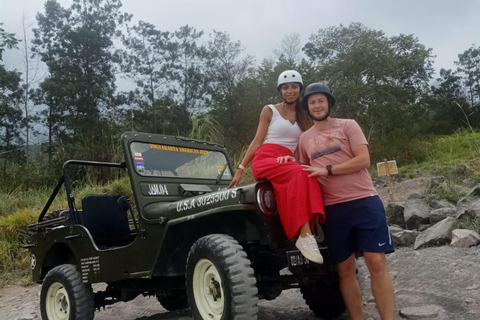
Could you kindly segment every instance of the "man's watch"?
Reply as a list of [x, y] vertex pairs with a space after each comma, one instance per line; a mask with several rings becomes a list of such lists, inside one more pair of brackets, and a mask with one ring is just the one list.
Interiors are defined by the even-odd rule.
[[328, 165], [325, 167], [327, 171], [329, 176], [332, 176], [333, 175], [332, 170], [332, 166], [330, 165]]

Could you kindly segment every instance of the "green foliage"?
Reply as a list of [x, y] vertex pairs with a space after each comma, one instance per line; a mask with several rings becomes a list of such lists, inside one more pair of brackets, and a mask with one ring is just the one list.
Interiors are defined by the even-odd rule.
[[[45, 204], [52, 191], [51, 187], [38, 189], [26, 191], [27, 190], [17, 189], [11, 192], [6, 192], [0, 191], [0, 217], [5, 216], [9, 216], [19, 211], [27, 209], [38, 212], [39, 213]], [[58, 210], [66, 207], [67, 205], [66, 197], [63, 192], [58, 195], [56, 201], [51, 205], [51, 210]]]
[[[22, 84], [17, 73], [0, 69], [4, 102], [0, 107], [0, 189], [10, 194], [16, 190], [33, 190], [54, 184], [65, 161], [71, 159], [123, 162], [123, 158], [118, 139], [121, 132], [128, 130], [188, 136], [217, 142], [226, 145], [232, 158], [237, 159], [253, 139], [257, 128], [259, 115], [264, 105], [281, 101], [276, 85], [278, 75], [284, 70], [295, 69], [301, 72], [306, 85], [315, 81], [324, 81], [332, 87], [337, 102], [332, 116], [356, 119], [369, 139], [372, 163], [394, 158], [400, 166], [413, 163], [441, 170], [452, 165], [458, 157], [469, 160], [478, 155], [479, 144], [474, 133], [480, 122], [477, 104], [479, 59], [478, 48], [473, 46], [459, 55], [457, 70], [441, 70], [436, 83], [432, 87], [432, 50], [424, 45], [413, 35], [387, 35], [381, 30], [370, 29], [359, 23], [323, 28], [311, 36], [302, 49], [308, 58], [299, 60], [298, 53], [302, 45], [299, 34], [286, 35], [274, 53], [275, 57], [256, 62], [254, 58], [245, 53], [241, 43], [225, 32], [215, 30], [209, 35], [186, 24], [175, 31], [159, 30], [154, 24], [143, 21], [130, 25], [131, 15], [123, 13], [120, 0], [73, 0], [70, 6], [64, 6], [57, 1], [49, 0], [37, 18], [38, 28], [34, 30], [33, 52], [47, 64], [48, 74], [31, 96], [36, 105], [47, 106], [40, 115], [41, 123], [31, 117], [25, 122], [18, 107]], [[49, 136], [41, 157], [26, 160], [21, 132], [26, 123], [36, 126], [42, 125]], [[89, 170], [79, 168], [72, 171], [77, 185], [104, 184], [117, 178], [119, 174], [104, 170]], [[474, 138], [459, 138], [458, 145], [437, 144], [435, 137], [441, 134], [452, 134], [463, 128], [470, 131]], [[118, 71], [136, 86], [131, 92], [118, 94], [116, 86]], [[13, 36], [0, 28], [0, 52], [17, 44]], [[411, 177], [418, 174], [416, 169], [407, 173]]]
[[[21, 135], [21, 131], [23, 116], [20, 104], [22, 100], [22, 96], [24, 91], [21, 86], [21, 74], [16, 71], [9, 71], [0, 63], [0, 154], [6, 154], [5, 158], [12, 158], [16, 155], [13, 153], [23, 142]], [[5, 48], [13, 48], [17, 46], [18, 41], [13, 34], [7, 33], [4, 29], [0, 28], [0, 61], [2, 61], [2, 54]]]
[[480, 218], [474, 218], [467, 216], [469, 217], [463, 217], [462, 219], [458, 220], [456, 224], [456, 228], [462, 229], [466, 229], [475, 231], [480, 234]]
[[28, 236], [27, 226], [35, 222], [38, 217], [38, 213], [32, 210], [26, 209], [20, 211], [15, 214], [4, 217], [0, 217], [0, 287], [12, 280], [12, 275], [25, 277], [30, 275], [30, 260], [28, 251], [22, 248], [23, 245], [27, 244]]
[[45, 3], [45, 12], [37, 15], [38, 28], [34, 30], [33, 50], [47, 66], [49, 73], [33, 95], [34, 101], [38, 104], [43, 104], [48, 107], [43, 113], [43, 120], [48, 129], [50, 148], [54, 148], [53, 141], [58, 140], [70, 156], [77, 154], [78, 144], [83, 144], [82, 152], [88, 153], [91, 159], [96, 154], [97, 140], [117, 122], [115, 109], [123, 100], [115, 94], [115, 64], [119, 59], [114, 53], [114, 37], [120, 33], [119, 27], [131, 17], [120, 12], [121, 4], [120, 0], [74, 0], [70, 8], [64, 8], [56, 1], [50, 0]]
[[3, 23], [0, 23], [0, 61], [4, 60], [3, 59], [3, 53], [5, 50], [5, 48], [11, 49], [16, 47], [19, 42], [18, 38], [17, 40], [14, 33], [9, 33], [2, 28]]
[[216, 119], [210, 114], [206, 113], [207, 114], [199, 114], [195, 116], [192, 120], [192, 130], [189, 135], [189, 138], [200, 140], [209, 141], [217, 143], [223, 143], [223, 136], [219, 130], [220, 126]]
[[[28, 235], [27, 226], [36, 222], [44, 206], [51, 194], [53, 190], [49, 188], [34, 191], [23, 191], [17, 190], [11, 193], [0, 193], [0, 287], [12, 280], [12, 274], [16, 277], [20, 276], [25, 278], [30, 276], [30, 260], [28, 251], [21, 247], [28, 242]], [[77, 207], [81, 209], [81, 200], [84, 196], [92, 194], [116, 194], [133, 198], [129, 177], [123, 177], [112, 182], [106, 185], [89, 185], [75, 188], [74, 195], [77, 200]], [[68, 208], [66, 196], [62, 189], [49, 209], [49, 212]]]
[[374, 161], [380, 161], [384, 158], [394, 158], [404, 163], [414, 160], [410, 148], [415, 141], [422, 129], [423, 124], [417, 120], [422, 116], [421, 109], [416, 107], [416, 102], [427, 87], [433, 71], [432, 65], [433, 61], [431, 50], [426, 48], [412, 35], [403, 35], [388, 37], [381, 31], [371, 30], [358, 23], [353, 23], [347, 27], [342, 25], [319, 30], [303, 48], [312, 65], [317, 65], [317, 77], [330, 85], [336, 99], [336, 104], [333, 111], [335, 117], [355, 119], [361, 126], [371, 146], [371, 156]]
[[473, 46], [462, 53], [458, 55], [459, 60], [455, 62], [458, 65], [457, 72], [464, 75], [463, 82], [467, 90], [468, 100], [470, 101], [470, 105], [473, 106], [480, 104], [480, 47]]

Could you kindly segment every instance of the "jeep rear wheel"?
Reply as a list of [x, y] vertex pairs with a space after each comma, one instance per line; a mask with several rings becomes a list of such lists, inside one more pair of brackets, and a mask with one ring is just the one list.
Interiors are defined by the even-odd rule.
[[250, 262], [246, 254], [236, 240], [229, 236], [220, 234], [216, 234], [203, 237], [196, 241], [190, 251], [187, 262], [186, 280], [188, 300], [193, 314], [193, 319], [218, 320], [239, 320], [244, 319], [253, 320], [257, 319], [258, 305], [256, 282], [253, 270], [250, 266]]
[[66, 320], [75, 319], [90, 320], [94, 318], [94, 295], [91, 287], [87, 286], [82, 283], [81, 276], [77, 269], [74, 265], [60, 265], [50, 270], [45, 277], [41, 290], [40, 300], [40, 304], [42, 319], [47, 320]]
[[328, 319], [336, 318], [344, 312], [346, 308], [340, 289], [339, 282], [337, 281], [327, 283], [319, 282], [311, 286], [301, 286], [301, 292], [306, 303], [309, 307], [316, 317]]

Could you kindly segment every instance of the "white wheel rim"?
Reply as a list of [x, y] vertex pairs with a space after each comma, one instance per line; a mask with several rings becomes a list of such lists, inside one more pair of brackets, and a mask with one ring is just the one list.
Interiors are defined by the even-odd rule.
[[46, 311], [48, 319], [55, 320], [68, 320], [70, 315], [70, 303], [67, 291], [62, 284], [58, 282], [52, 283], [47, 292], [45, 301], [46, 307]]
[[[202, 259], [195, 265], [193, 276], [193, 290], [196, 307], [203, 319], [207, 319], [220, 320], [223, 314], [225, 300], [222, 280], [217, 269], [210, 260]], [[215, 300], [215, 295], [210, 292], [211, 284], [214, 282], [219, 285], [219, 291], [220, 297], [217, 295]]]

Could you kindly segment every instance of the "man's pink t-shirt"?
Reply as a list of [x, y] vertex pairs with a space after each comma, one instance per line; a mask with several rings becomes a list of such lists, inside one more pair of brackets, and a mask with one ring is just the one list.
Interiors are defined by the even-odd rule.
[[[354, 157], [352, 149], [357, 146], [362, 145], [369, 145], [360, 127], [355, 120], [345, 119], [333, 119], [332, 125], [326, 129], [320, 130], [314, 126], [302, 134], [299, 141], [298, 148], [299, 159], [301, 164], [309, 164], [316, 167], [325, 167], [328, 165], [334, 165], [342, 163]], [[360, 199], [370, 196], [377, 195], [369, 173], [366, 168], [355, 173], [346, 175], [318, 176], [317, 178], [321, 186], [322, 193], [325, 206]]]

